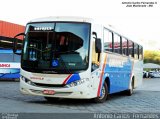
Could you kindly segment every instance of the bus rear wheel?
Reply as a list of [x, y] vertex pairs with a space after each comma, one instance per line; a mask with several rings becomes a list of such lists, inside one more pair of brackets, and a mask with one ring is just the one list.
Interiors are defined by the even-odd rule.
[[97, 103], [101, 103], [105, 102], [108, 97], [108, 87], [106, 83], [107, 82], [105, 82], [102, 88], [102, 95], [99, 97], [94, 98], [94, 101]]

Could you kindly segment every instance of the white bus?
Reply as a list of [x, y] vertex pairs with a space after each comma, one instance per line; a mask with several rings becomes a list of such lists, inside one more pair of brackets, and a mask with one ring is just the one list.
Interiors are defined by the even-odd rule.
[[[114, 93], [122, 91], [126, 91], [126, 94], [131, 95], [133, 91], [133, 89], [142, 83], [143, 67], [143, 50], [142, 46], [130, 40], [126, 37], [120, 34], [107, 26], [99, 25], [97, 24], [91, 19], [72, 17], [49, 17], [47, 18], [36, 19], [29, 22], [26, 26], [25, 33], [18, 34], [16, 37], [23, 34], [24, 38], [21, 60], [21, 66], [20, 91], [24, 94], [43, 96], [48, 100], [59, 98], [89, 99], [93, 99], [97, 102], [103, 102], [107, 99], [108, 95]], [[17, 40], [15, 40], [14, 45], [14, 51], [16, 54], [16, 48]]]
[[[15, 54], [14, 54], [12, 49], [13, 49], [12, 41], [13, 39], [8, 37], [0, 36], [0, 80], [8, 80], [19, 79], [20, 77], [20, 56]], [[20, 44], [19, 42], [18, 45]]]

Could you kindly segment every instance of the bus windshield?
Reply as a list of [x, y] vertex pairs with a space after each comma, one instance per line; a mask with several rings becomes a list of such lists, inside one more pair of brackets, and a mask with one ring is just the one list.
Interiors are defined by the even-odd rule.
[[22, 54], [22, 69], [32, 72], [41, 73], [73, 73], [85, 70], [88, 68], [89, 52], [89, 44], [90, 28], [90, 24], [86, 23], [73, 23], [69, 22], [65, 23], [59, 22], [55, 22], [53, 23], [31, 23], [27, 25], [26, 30], [26, 35], [24, 41], [24, 46]]

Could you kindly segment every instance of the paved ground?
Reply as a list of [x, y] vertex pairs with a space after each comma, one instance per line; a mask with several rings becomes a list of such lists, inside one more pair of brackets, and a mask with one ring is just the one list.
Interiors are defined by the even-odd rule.
[[43, 97], [30, 96], [26, 95], [22, 95], [19, 91], [19, 82], [0, 82], [0, 112], [3, 113], [30, 113], [28, 112], [35, 113], [78, 113], [82, 112], [89, 113], [87, 112], [96, 113], [100, 112], [103, 113], [108, 113], [112, 112], [117, 113], [125, 113], [129, 112], [136, 113], [141, 113], [145, 112], [146, 113], [150, 112], [152, 113], [159, 112], [160, 114], [160, 78], [156, 78], [158, 79], [145, 79], [143, 83], [142, 87], [139, 88], [135, 90], [134, 94], [131, 96], [126, 96], [125, 94], [121, 93], [115, 94], [110, 96], [109, 101], [108, 99], [105, 103], [99, 104], [94, 103], [90, 100], [76, 100], [62, 99], [58, 101], [50, 103], [46, 101]]

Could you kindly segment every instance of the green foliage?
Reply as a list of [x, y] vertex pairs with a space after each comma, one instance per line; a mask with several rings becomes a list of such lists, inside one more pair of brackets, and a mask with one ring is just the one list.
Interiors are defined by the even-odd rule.
[[159, 64], [160, 66], [160, 51], [159, 50], [155, 51], [150, 50], [146, 50], [145, 52], [144, 50], [144, 63], [152, 63]]

